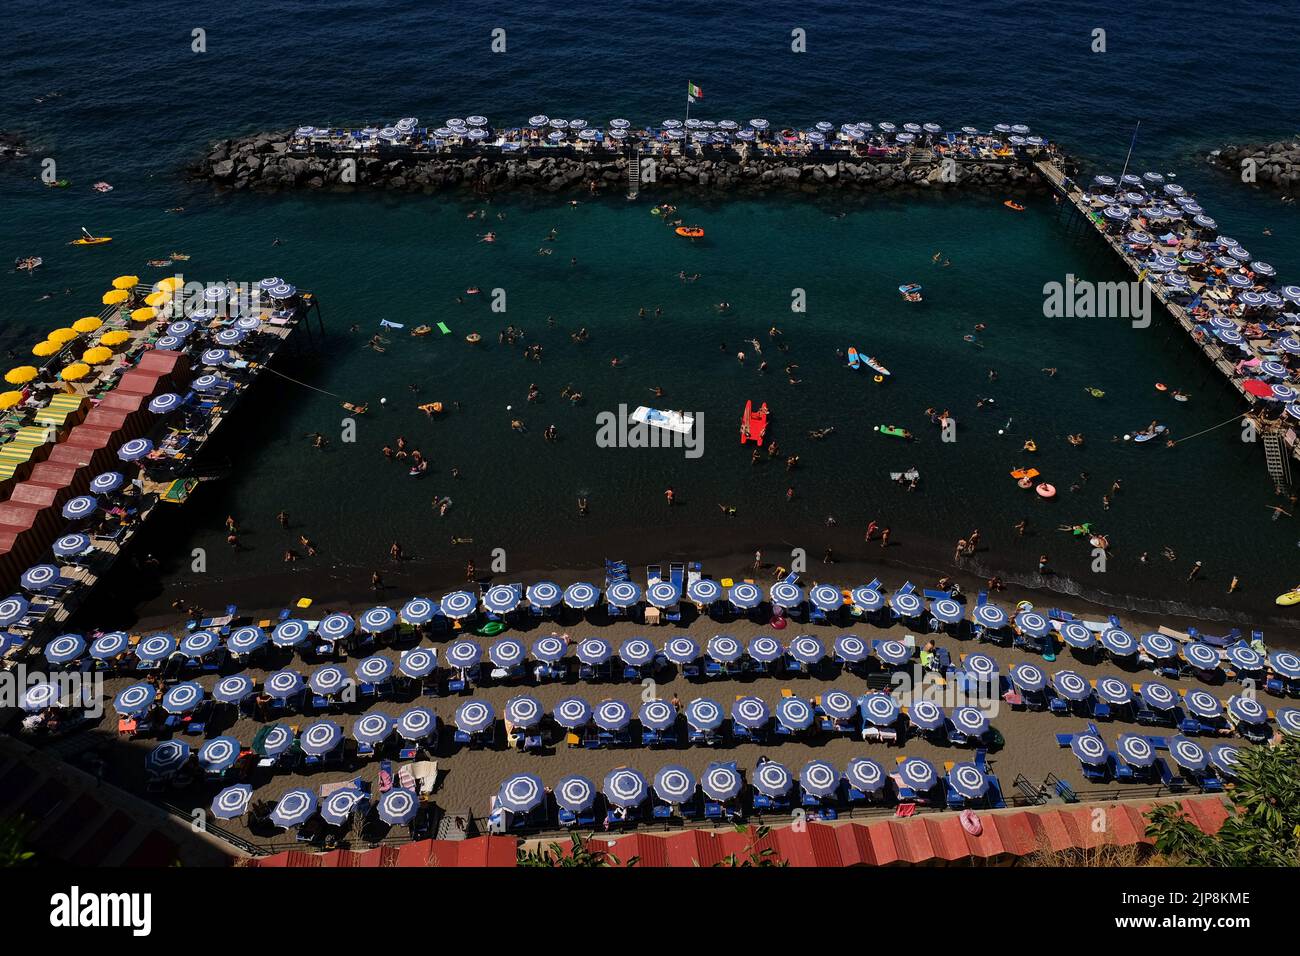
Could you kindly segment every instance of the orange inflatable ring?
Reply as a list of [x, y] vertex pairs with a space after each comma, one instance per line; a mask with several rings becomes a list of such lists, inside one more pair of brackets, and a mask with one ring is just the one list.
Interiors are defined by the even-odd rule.
[[682, 226], [675, 229], [676, 234], [680, 236], [692, 238], [699, 238], [705, 235], [704, 229], [699, 227], [688, 227]]

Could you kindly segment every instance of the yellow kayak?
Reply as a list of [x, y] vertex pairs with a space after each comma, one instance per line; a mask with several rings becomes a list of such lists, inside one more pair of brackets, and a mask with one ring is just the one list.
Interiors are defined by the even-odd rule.
[[81, 246], [103, 244], [108, 243], [112, 241], [112, 237], [92, 237], [90, 238], [81, 238], [73, 241], [69, 244]]
[[1280, 595], [1274, 600], [1277, 605], [1287, 606], [1300, 604], [1300, 586], [1288, 592]]

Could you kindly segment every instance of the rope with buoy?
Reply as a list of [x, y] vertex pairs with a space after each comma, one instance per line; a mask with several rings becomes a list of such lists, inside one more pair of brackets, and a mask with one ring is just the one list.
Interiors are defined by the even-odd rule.
[[303, 387], [308, 388], [331, 397], [342, 399], [340, 395], [317, 387], [293, 378], [278, 371], [267, 365], [262, 365], [261, 368], [265, 371], [270, 372], [286, 380]]
[[1243, 413], [1214, 426], [1193, 434], [1181, 439], [1172, 440], [1172, 444], [1178, 444], [1199, 436], [1226, 426], [1246, 417], [1250, 413]]

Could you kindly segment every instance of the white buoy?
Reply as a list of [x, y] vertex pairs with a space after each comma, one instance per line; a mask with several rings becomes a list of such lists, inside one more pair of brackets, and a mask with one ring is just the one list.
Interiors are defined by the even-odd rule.
[[382, 405], [386, 404], [387, 401], [386, 397], [381, 397], [380, 402], [381, 406]]
[[507, 405], [506, 408], [507, 411], [511, 411], [512, 409], [512, 405]]
[[997, 433], [999, 435], [1004, 435], [1005, 433], [1003, 429], [999, 429]]

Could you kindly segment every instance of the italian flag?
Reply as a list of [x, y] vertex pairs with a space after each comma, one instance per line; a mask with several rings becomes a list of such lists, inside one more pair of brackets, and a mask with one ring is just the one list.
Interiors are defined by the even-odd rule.
[[695, 102], [702, 99], [703, 94], [701, 88], [688, 81], [688, 100], [691, 102]]

